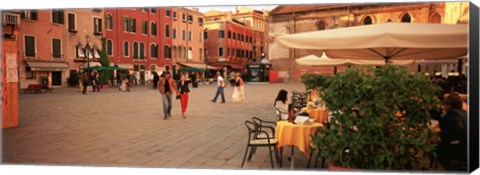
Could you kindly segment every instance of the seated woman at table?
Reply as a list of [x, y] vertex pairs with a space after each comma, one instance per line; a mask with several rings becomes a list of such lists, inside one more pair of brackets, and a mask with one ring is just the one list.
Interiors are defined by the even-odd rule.
[[280, 117], [280, 119], [285, 120], [289, 119], [288, 118], [288, 110], [287, 97], [288, 93], [287, 91], [282, 89], [283, 90], [280, 90], [274, 102], [274, 107], [276, 108], [276, 112]]
[[309, 101], [311, 101], [315, 102], [319, 97], [319, 93], [316, 87], [313, 87], [313, 90], [312, 88], [309, 94]]
[[439, 121], [440, 129], [440, 142], [437, 147], [437, 153], [439, 161], [446, 170], [460, 170], [459, 167], [451, 167], [450, 165], [452, 155], [461, 153], [466, 155], [459, 155], [463, 158], [464, 163], [466, 163], [467, 137], [467, 115], [466, 111], [462, 109], [462, 100], [460, 96], [456, 93], [452, 93], [445, 98], [444, 104], [444, 108], [446, 112], [443, 116], [440, 111], [431, 111], [432, 118]]

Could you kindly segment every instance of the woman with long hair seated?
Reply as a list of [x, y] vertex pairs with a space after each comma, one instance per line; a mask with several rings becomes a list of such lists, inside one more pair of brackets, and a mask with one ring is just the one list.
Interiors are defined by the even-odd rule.
[[287, 120], [288, 118], [288, 102], [287, 104], [288, 97], [287, 99], [288, 92], [285, 90], [283, 89], [279, 91], [277, 96], [274, 102], [274, 107], [276, 108], [276, 112], [279, 117], [280, 115], [280, 119], [283, 120]]

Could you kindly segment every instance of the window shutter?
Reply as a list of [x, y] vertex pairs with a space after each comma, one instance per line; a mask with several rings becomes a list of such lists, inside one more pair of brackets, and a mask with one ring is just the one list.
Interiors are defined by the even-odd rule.
[[35, 38], [30, 36], [26, 36], [25, 39], [25, 50], [26, 48], [25, 52], [26, 56], [34, 57], [35, 55]]

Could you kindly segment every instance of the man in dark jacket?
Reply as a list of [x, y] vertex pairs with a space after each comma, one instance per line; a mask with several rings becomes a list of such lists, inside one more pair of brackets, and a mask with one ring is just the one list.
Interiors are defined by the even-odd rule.
[[458, 94], [452, 93], [446, 97], [444, 104], [444, 108], [446, 112], [443, 116], [438, 111], [432, 112], [432, 118], [439, 121], [440, 129], [441, 129], [440, 136], [440, 142], [437, 147], [437, 155], [438, 159], [442, 165], [446, 170], [461, 170], [462, 167], [452, 166], [451, 165], [452, 158], [456, 161], [462, 162], [462, 164], [467, 164], [467, 115], [466, 111], [462, 109], [462, 99]]
[[153, 71], [152, 72], [154, 76], [153, 81], [153, 89], [157, 89], [157, 84], [160, 78], [157, 72]]

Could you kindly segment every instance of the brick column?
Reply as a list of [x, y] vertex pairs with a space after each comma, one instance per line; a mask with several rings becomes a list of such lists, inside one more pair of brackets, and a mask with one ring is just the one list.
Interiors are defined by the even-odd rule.
[[[17, 52], [16, 41], [14, 40], [7, 40], [3, 39], [2, 62], [2, 92], [2, 128], [6, 128], [17, 127], [19, 126], [18, 113], [18, 75], [14, 74], [17, 78], [17, 82], [9, 82], [7, 79], [7, 73], [8, 69], [7, 64], [7, 55], [14, 57], [15, 63], [16, 61]], [[19, 66], [14, 66], [17, 68]], [[19, 70], [13, 70], [18, 71]]]

